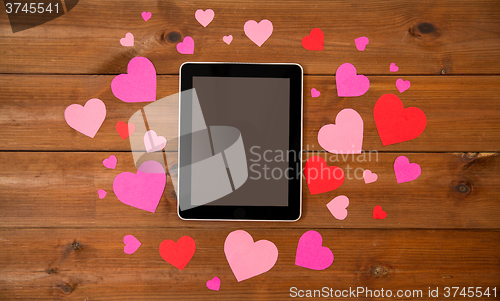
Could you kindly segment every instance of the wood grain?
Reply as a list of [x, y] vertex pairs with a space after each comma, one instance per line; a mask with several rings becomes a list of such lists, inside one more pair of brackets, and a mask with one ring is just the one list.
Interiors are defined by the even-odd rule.
[[[262, 1], [145, 1], [123, 0], [118, 9], [114, 0], [82, 1], [67, 14], [41, 26], [13, 34], [6, 13], [0, 10], [0, 38], [2, 42], [0, 68], [0, 73], [57, 74], [116, 74], [125, 72], [128, 61], [134, 56], [147, 56], [156, 66], [159, 74], [178, 74], [179, 66], [186, 61], [283, 62], [294, 62], [303, 64], [306, 74], [334, 74], [337, 67], [346, 62], [352, 62], [362, 74], [389, 74], [389, 65], [393, 62], [400, 66], [401, 74], [500, 74], [500, 63], [498, 59], [500, 24], [500, 6], [495, 0], [459, 1], [413, 1], [405, 0], [351, 2], [341, 1], [274, 1], [270, 4]], [[268, 19], [273, 22], [274, 33], [260, 48], [244, 35], [243, 26], [250, 19], [257, 20]], [[324, 51], [309, 51], [302, 48], [301, 41], [315, 26], [325, 33]], [[195, 10], [210, 8], [215, 11], [215, 18], [205, 29], [194, 18]], [[195, 44], [194, 55], [181, 55], [176, 50], [176, 44], [187, 35], [193, 37]], [[118, 41], [128, 32], [132, 32], [135, 37], [135, 47], [122, 47]], [[354, 39], [366, 35], [371, 41], [364, 52], [356, 50]], [[153, 17], [145, 23], [140, 15], [142, 11], [151, 11]], [[222, 41], [222, 36], [230, 34], [235, 37], [229, 46]]]

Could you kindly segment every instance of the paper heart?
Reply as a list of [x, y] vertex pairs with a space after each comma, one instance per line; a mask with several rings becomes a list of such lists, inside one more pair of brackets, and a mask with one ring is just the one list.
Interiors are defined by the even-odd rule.
[[139, 247], [141, 246], [141, 242], [136, 238], [132, 235], [125, 235], [123, 239], [123, 243], [125, 244], [124, 249], [124, 253], [128, 254], [132, 254], [136, 252]]
[[304, 169], [304, 173], [311, 195], [322, 193], [334, 190], [338, 188], [344, 183], [345, 177], [343, 170], [341, 168], [334, 166], [327, 166], [325, 159], [318, 156], [311, 156], [306, 162]]
[[370, 81], [366, 76], [362, 75], [357, 75], [357, 71], [354, 65], [349, 63], [345, 63], [338, 67], [336, 74], [336, 78], [337, 92], [339, 97], [353, 97], [360, 96], [366, 93], [370, 86]]
[[390, 72], [395, 72], [399, 71], [399, 67], [394, 63], [391, 63], [390, 66]]
[[253, 20], [249, 20], [245, 23], [244, 27], [244, 31], [247, 37], [257, 45], [261, 47], [264, 42], [270, 37], [273, 31], [273, 27], [272, 22], [266, 19], [262, 19], [259, 23]]
[[331, 213], [335, 218], [339, 220], [343, 220], [347, 217], [348, 213], [347, 209], [346, 209], [349, 205], [349, 200], [347, 196], [343, 195], [336, 197], [327, 204], [327, 207]]
[[394, 169], [397, 181], [397, 183], [402, 183], [412, 181], [418, 178], [421, 174], [421, 166], [416, 163], [410, 163], [409, 159], [405, 156], [400, 156], [395, 159], [394, 165]]
[[113, 182], [113, 190], [118, 199], [125, 204], [136, 208], [154, 213], [162, 196], [166, 182], [166, 175], [162, 165], [155, 161], [144, 161], [135, 174], [128, 172], [123, 172], [116, 176]]
[[152, 13], [151, 12], [147, 12], [145, 11], [141, 13], [141, 15], [144, 20], [144, 21], [148, 21], [152, 16]]
[[230, 233], [225, 240], [224, 249], [225, 255], [230, 267], [238, 282], [245, 280], [269, 271], [276, 263], [278, 256], [278, 250], [273, 242], [265, 240], [260, 240], [254, 243], [252, 236], [244, 230], [237, 230]]
[[166, 138], [162, 136], [157, 136], [156, 132], [154, 130], [150, 130], [145, 133], [143, 140], [144, 138], [144, 143], [147, 153], [163, 150], [162, 149], [166, 146], [167, 142]]
[[378, 180], [378, 175], [377, 174], [370, 171], [371, 170], [366, 169], [365, 171], [364, 169], [363, 176], [365, 184], [372, 183]]
[[117, 159], [115, 155], [110, 155], [109, 158], [103, 160], [103, 165], [107, 168], [111, 169], [115, 169], [117, 164]]
[[210, 24], [214, 17], [214, 12], [212, 9], [208, 9], [204, 11], [200, 9], [198, 9], [195, 13], [195, 17], [198, 22], [204, 27], [205, 27], [209, 24]]
[[329, 248], [322, 246], [322, 238], [321, 234], [316, 231], [311, 230], [304, 233], [299, 240], [299, 242], [297, 247], [295, 263], [298, 266], [304, 267], [309, 269], [318, 270], [323, 270], [331, 266], [334, 260], [334, 257], [332, 252]]
[[100, 99], [94, 98], [87, 101], [84, 106], [77, 104], [73, 104], [69, 106], [65, 109], [64, 116], [67, 123], [70, 127], [74, 129], [83, 134], [92, 138], [94, 137], [104, 121], [106, 116], [106, 108], [104, 103]]
[[226, 44], [230, 45], [233, 39], [233, 36], [231, 35], [227, 35], [229, 36], [223, 36], [223, 40]]
[[373, 214], [373, 218], [376, 219], [385, 219], [387, 217], [387, 213], [384, 211], [383, 211], [381, 206], [378, 205], [374, 207]]
[[156, 92], [157, 84], [156, 71], [154, 66], [150, 60], [144, 57], [136, 57], [129, 61], [127, 69], [128, 74], [120, 74], [113, 79], [111, 83], [111, 89], [114, 96], [123, 101], [128, 103], [139, 102], [150, 102], [156, 100]]
[[162, 259], [179, 269], [183, 270], [192, 258], [195, 252], [196, 248], [196, 244], [193, 238], [186, 236], [182, 236], [176, 243], [172, 240], [166, 240], [161, 243], [159, 247], [159, 252]]
[[119, 121], [116, 125], [116, 130], [122, 139], [123, 141], [135, 132], [135, 125], [132, 123], [130, 123], [126, 124], [125, 122], [121, 121]]
[[356, 48], [360, 51], [364, 51], [366, 47], [367, 44], [369, 44], [369, 39], [366, 37], [360, 37], [355, 39]]
[[101, 189], [100, 189], [97, 191], [99, 199], [103, 199], [107, 194], [107, 192]]
[[321, 93], [317, 90], [314, 88], [312, 88], [311, 91], [311, 95], [313, 98], [318, 97], [319, 97]]
[[220, 287], [221, 281], [219, 277], [213, 277], [212, 280], [207, 281], [206, 284], [207, 288], [211, 290], [218, 291], [219, 291]]
[[407, 81], [403, 81], [403, 79], [397, 79], [396, 82], [396, 86], [400, 93], [402, 93], [408, 89], [409, 89], [411, 84], [410, 81], [406, 80]]
[[322, 147], [329, 152], [337, 154], [357, 154], [361, 153], [363, 140], [363, 119], [354, 109], [344, 109], [338, 113], [336, 117], [335, 124], [329, 124], [322, 127], [318, 133], [318, 141], [321, 147]]
[[308, 50], [317, 51], [323, 50], [324, 44], [324, 35], [320, 28], [313, 28], [310, 33], [309, 35], [304, 37], [301, 42], [303, 47]]
[[183, 40], [183, 41], [177, 44], [176, 47], [177, 51], [182, 54], [193, 54], [194, 52], [194, 41], [191, 36], [186, 36]]
[[120, 39], [120, 44], [123, 46], [129, 47], [134, 46], [134, 37], [132, 33], [128, 32], [125, 36], [125, 37]]
[[415, 107], [404, 108], [402, 101], [395, 94], [385, 94], [378, 99], [374, 108], [374, 117], [377, 129], [383, 145], [385, 146], [410, 140], [418, 137], [424, 130], [428, 121], [423, 111]]

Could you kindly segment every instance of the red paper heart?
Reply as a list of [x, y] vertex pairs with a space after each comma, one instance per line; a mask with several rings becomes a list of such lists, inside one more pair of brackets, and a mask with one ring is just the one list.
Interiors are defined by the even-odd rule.
[[387, 217], [387, 213], [384, 211], [383, 211], [381, 206], [379, 205], [378, 205], [374, 207], [373, 214], [373, 218], [376, 219], [385, 219]]
[[425, 129], [427, 122], [424, 112], [418, 108], [414, 107], [405, 108], [400, 98], [393, 94], [385, 94], [378, 99], [374, 108], [374, 117], [378, 132], [384, 146], [407, 141], [418, 137]]
[[159, 248], [159, 252], [163, 260], [171, 264], [177, 268], [183, 270], [189, 262], [193, 256], [196, 249], [196, 245], [194, 239], [188, 236], [183, 236], [176, 242], [170, 240], [166, 240], [161, 243]]
[[124, 140], [130, 136], [135, 130], [135, 125], [131, 123], [127, 124], [125, 122], [121, 121], [119, 121], [116, 125], [116, 130], [122, 139], [123, 140]]
[[306, 36], [302, 39], [302, 44], [305, 49], [310, 50], [314, 50], [318, 51], [319, 50], [323, 50], [324, 42], [324, 35], [320, 28], [313, 28], [310, 33], [310, 35]]
[[312, 195], [326, 192], [334, 190], [341, 186], [345, 179], [344, 171], [340, 168], [335, 166], [327, 166], [326, 161], [322, 158], [318, 156], [313, 156], [308, 159], [305, 165], [304, 172], [309, 189]]

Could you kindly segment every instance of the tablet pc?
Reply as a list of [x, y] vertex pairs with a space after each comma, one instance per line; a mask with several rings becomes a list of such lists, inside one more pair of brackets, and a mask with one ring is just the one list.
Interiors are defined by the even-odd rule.
[[301, 217], [302, 167], [301, 160], [303, 116], [303, 70], [299, 64], [210, 63], [187, 62], [180, 67], [178, 170], [178, 214], [181, 219], [190, 220], [245, 220], [268, 221], [296, 221]]

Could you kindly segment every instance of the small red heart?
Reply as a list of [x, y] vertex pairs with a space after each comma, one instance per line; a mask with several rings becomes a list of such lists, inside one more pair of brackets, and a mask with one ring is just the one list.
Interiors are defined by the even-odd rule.
[[326, 161], [322, 158], [318, 156], [312, 156], [306, 162], [304, 171], [307, 183], [310, 191], [312, 195], [330, 191], [334, 190], [341, 186], [345, 179], [344, 171], [340, 168], [335, 166], [327, 166]]
[[310, 35], [306, 36], [302, 39], [302, 44], [305, 49], [310, 50], [316, 51], [323, 50], [324, 42], [324, 35], [320, 28], [313, 28], [310, 33]]
[[124, 140], [130, 136], [135, 130], [135, 125], [132, 123], [126, 124], [125, 122], [121, 121], [119, 121], [116, 125], [116, 130], [122, 139], [123, 140]]
[[159, 252], [163, 260], [171, 264], [177, 268], [183, 270], [189, 262], [193, 256], [196, 249], [196, 245], [194, 239], [188, 236], [183, 236], [176, 242], [170, 240], [166, 240], [161, 243], [159, 248]]
[[387, 217], [387, 213], [384, 211], [383, 211], [381, 206], [378, 205], [374, 207], [373, 214], [373, 218], [376, 219], [385, 219]]
[[399, 97], [393, 94], [385, 94], [378, 99], [374, 108], [374, 118], [378, 132], [384, 146], [407, 141], [418, 137], [425, 129], [427, 122], [426, 115], [421, 109], [414, 107], [410, 107], [405, 109], [403, 104]]

